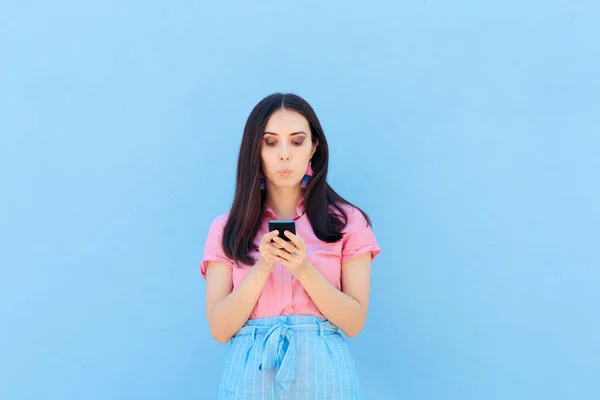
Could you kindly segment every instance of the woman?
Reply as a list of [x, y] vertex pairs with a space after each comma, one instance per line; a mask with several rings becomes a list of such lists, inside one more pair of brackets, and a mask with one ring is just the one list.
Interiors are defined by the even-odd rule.
[[[320, 123], [311, 106], [297, 95], [276, 93], [267, 97], [255, 106], [246, 122], [238, 158], [236, 190], [231, 210], [213, 219], [205, 245], [200, 271], [206, 280], [206, 313], [212, 336], [221, 343], [231, 343], [220, 385], [218, 399], [328, 399], [332, 400], [361, 399], [354, 363], [340, 330], [348, 337], [356, 336], [363, 328], [368, 309], [371, 262], [380, 251], [368, 215], [338, 195], [326, 182], [328, 167], [328, 146]], [[283, 232], [289, 241], [280, 239], [278, 231], [268, 232], [268, 221], [274, 219], [294, 220], [297, 233]]]

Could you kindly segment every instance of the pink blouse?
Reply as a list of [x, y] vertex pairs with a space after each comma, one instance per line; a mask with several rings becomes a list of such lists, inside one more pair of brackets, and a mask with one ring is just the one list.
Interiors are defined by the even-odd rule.
[[[333, 243], [323, 242], [315, 236], [304, 208], [303, 198], [296, 207], [297, 214], [294, 218], [296, 225], [296, 232], [304, 241], [308, 248], [307, 258], [312, 265], [321, 272], [330, 283], [341, 290], [341, 267], [343, 262], [369, 251], [373, 260], [381, 251], [372, 230], [368, 227], [365, 218], [359, 210], [347, 205], [342, 205], [348, 216], [348, 223], [343, 231], [344, 236], [340, 241]], [[276, 264], [275, 268], [268, 278], [250, 318], [258, 318], [292, 314], [302, 314], [323, 317], [323, 316], [302, 286], [282, 265]], [[232, 269], [233, 287], [239, 285], [249, 271], [251, 266], [242, 265], [243, 269], [233, 265], [233, 261], [224, 254], [221, 243], [223, 231], [229, 212], [217, 216], [213, 221], [205, 243], [203, 259], [200, 264], [200, 272], [205, 279], [208, 261], [223, 261]], [[262, 221], [255, 239], [257, 247], [262, 236], [268, 232], [268, 220], [278, 218], [269, 206], [265, 205], [262, 216]], [[258, 260], [259, 252], [253, 250], [250, 254]]]

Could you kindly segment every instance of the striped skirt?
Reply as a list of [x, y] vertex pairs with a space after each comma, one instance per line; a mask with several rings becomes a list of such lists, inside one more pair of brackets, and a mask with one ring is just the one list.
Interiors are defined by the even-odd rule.
[[288, 315], [254, 319], [249, 320], [230, 340], [228, 353], [219, 388], [219, 400], [345, 400], [362, 400], [354, 362], [349, 352], [344, 338], [337, 327], [324, 318], [306, 315]]

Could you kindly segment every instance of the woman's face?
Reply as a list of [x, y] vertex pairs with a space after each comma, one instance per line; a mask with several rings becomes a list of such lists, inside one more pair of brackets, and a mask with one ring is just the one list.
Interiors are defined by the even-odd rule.
[[295, 111], [280, 109], [271, 115], [266, 126], [261, 146], [261, 153], [262, 169], [266, 179], [269, 183], [278, 187], [287, 187], [299, 185], [306, 172], [308, 164], [316, 149], [317, 143], [312, 142], [309, 124], [305, 117]]

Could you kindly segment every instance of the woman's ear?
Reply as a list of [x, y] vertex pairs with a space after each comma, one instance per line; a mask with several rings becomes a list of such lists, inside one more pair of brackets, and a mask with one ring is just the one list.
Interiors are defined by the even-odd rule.
[[315, 152], [319, 142], [318, 143], [318, 139], [315, 139], [315, 140], [312, 146], [312, 149], [310, 158], [312, 158]]

